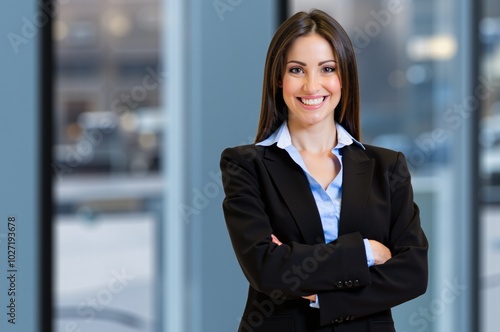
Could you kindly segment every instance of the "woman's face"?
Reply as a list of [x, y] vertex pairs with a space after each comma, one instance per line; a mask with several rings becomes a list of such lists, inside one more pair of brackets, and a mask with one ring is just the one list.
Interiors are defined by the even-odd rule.
[[287, 52], [285, 62], [285, 69], [282, 81], [283, 98], [288, 108], [288, 122], [303, 126], [311, 126], [326, 121], [333, 124], [334, 110], [340, 100], [341, 94], [341, 84], [337, 69], [337, 64], [330, 44], [321, 36], [315, 33], [297, 38]]

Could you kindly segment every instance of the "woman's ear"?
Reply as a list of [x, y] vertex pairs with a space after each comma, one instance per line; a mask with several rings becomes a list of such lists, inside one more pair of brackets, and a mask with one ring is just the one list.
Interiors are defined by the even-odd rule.
[[278, 87], [281, 88], [283, 87], [283, 85], [281, 80], [279, 80], [278, 83]]

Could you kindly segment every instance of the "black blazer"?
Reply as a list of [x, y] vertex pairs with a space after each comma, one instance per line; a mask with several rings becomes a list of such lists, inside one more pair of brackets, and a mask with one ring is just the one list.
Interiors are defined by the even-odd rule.
[[[226, 196], [222, 203], [227, 227], [236, 256], [243, 272], [250, 284], [248, 296], [239, 331], [395, 331], [390, 308], [423, 294], [426, 290], [428, 277], [427, 262], [428, 243], [420, 224], [418, 207], [414, 204], [410, 176], [404, 156], [394, 151], [367, 145], [365, 150], [355, 144], [342, 148], [343, 184], [338, 239], [326, 244], [318, 211], [305, 174], [286, 152], [274, 144], [268, 147], [248, 145], [225, 149], [221, 157], [222, 180]], [[363, 238], [378, 240], [389, 248], [393, 257], [384, 264], [368, 268]], [[318, 293], [320, 309], [309, 308], [309, 301], [300, 297]], [[275, 234], [284, 245], [278, 246], [271, 242], [271, 234]]]

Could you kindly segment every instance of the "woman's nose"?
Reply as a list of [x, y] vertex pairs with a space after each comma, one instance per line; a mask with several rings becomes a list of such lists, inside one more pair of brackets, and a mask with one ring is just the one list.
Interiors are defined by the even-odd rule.
[[303, 90], [304, 88], [304, 91], [311, 94], [316, 92], [320, 90], [319, 89], [320, 83], [318, 78], [314, 75], [308, 75], [305, 80]]

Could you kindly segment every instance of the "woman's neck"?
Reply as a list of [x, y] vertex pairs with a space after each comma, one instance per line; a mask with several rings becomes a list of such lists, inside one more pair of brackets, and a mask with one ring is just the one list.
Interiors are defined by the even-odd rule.
[[290, 134], [292, 143], [299, 152], [304, 151], [315, 153], [329, 153], [337, 144], [337, 133], [336, 126], [334, 121], [330, 122], [323, 121], [323, 122], [317, 124], [306, 126], [288, 121], [288, 127]]

